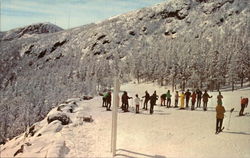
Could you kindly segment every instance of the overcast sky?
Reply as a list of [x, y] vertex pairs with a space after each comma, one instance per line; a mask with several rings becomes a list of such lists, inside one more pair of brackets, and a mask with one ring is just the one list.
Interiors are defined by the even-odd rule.
[[128, 12], [129, 11], [153, 5], [161, 2], [166, 0], [1, 0], [1, 31], [4, 31], [34, 23], [43, 22], [50, 22], [55, 24], [65, 29], [83, 25], [88, 23], [97, 22], [116, 15]]

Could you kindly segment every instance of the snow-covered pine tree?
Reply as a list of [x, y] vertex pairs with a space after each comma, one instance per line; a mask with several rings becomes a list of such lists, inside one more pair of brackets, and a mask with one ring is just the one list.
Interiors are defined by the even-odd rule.
[[228, 70], [229, 82], [231, 83], [232, 91], [236, 90], [235, 89], [235, 84], [239, 78], [237, 74], [238, 69], [237, 60], [235, 60], [236, 53], [235, 55], [235, 52], [232, 56], [232, 59], [229, 64], [229, 72]]

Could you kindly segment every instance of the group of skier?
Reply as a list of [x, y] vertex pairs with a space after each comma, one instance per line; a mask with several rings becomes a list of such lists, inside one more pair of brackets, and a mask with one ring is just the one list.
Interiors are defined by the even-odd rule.
[[[185, 109], [189, 109], [189, 104], [191, 99], [191, 110], [195, 110], [197, 108], [201, 108], [201, 102], [203, 102], [203, 110], [207, 112], [207, 104], [209, 100], [209, 98], [212, 98], [205, 89], [204, 93], [200, 90], [198, 89], [194, 91], [193, 90], [192, 94], [188, 88], [186, 92], [182, 91], [180, 94], [176, 90], [174, 97], [174, 106], [171, 106], [171, 98], [172, 96], [169, 89], [166, 94], [165, 93], [160, 96], [160, 106], [165, 106], [168, 108], [172, 107], [177, 108], [181, 110]], [[159, 97], [156, 93], [156, 91], [151, 95], [146, 91], [145, 90], [145, 95], [141, 97], [144, 98], [143, 108], [141, 109], [148, 110], [148, 105], [150, 102], [149, 109], [150, 114], [153, 114], [154, 110], [154, 107]], [[133, 97], [128, 96], [128, 94], [125, 90], [121, 97], [121, 109], [125, 112], [129, 112], [129, 99], [133, 99]], [[105, 107], [107, 111], [110, 111], [111, 105], [111, 90], [103, 95], [103, 102], [102, 106]], [[241, 98], [241, 109], [239, 115], [240, 116], [242, 116], [245, 108], [247, 107], [248, 102], [248, 98]], [[135, 112], [139, 114], [139, 110], [140, 104], [143, 100], [139, 98], [138, 94], [135, 95], [134, 103], [136, 108]], [[222, 101], [223, 97], [221, 93], [220, 91], [217, 97], [217, 105], [222, 105]]]
[[[203, 101], [203, 110], [207, 112], [207, 105], [209, 98], [213, 98], [207, 93], [206, 89], [203, 94], [202, 91], [198, 89], [191, 93], [188, 88], [186, 92], [182, 91], [180, 95], [178, 91], [176, 91], [174, 98], [175, 100], [173, 108], [178, 108], [178, 104], [180, 99], [179, 109], [188, 109], [190, 100], [191, 98], [191, 110], [195, 110], [195, 105], [196, 103], [196, 108], [200, 108], [201, 106], [201, 101]], [[224, 113], [226, 112], [222, 101], [223, 97], [220, 91], [217, 96], [216, 117], [216, 130], [215, 134], [221, 133], [220, 132], [224, 129], [223, 125]], [[146, 91], [145, 90], [145, 95], [141, 97], [146, 99], [144, 99], [143, 108], [141, 109], [148, 110], [148, 102], [150, 102], [150, 106], [149, 111], [152, 115], [154, 111], [154, 107], [159, 97], [156, 93], [156, 91], [151, 95]], [[172, 107], [171, 106], [171, 98], [172, 96], [169, 89], [166, 93], [162, 94], [160, 97], [160, 106], [165, 106], [168, 108]], [[131, 99], [134, 97], [129, 97], [127, 92], [125, 90], [121, 98], [122, 103], [121, 108], [124, 112], [129, 112], [128, 107], [129, 109], [129, 99]], [[111, 103], [111, 92], [109, 92], [103, 95], [103, 102], [102, 107], [106, 107], [107, 111], [110, 111]], [[241, 109], [239, 113], [239, 116], [243, 116], [244, 110], [247, 107], [248, 103], [248, 98], [245, 98], [241, 97]], [[143, 100], [139, 98], [138, 94], [136, 94], [135, 97], [134, 101], [135, 105], [135, 111], [137, 115], [139, 112], [140, 102], [142, 103]], [[233, 112], [234, 108], [230, 110], [231, 114]], [[185, 101], [186, 105], [183, 105]], [[167, 104], [166, 102], [167, 99]]]
[[[208, 99], [213, 97], [209, 95], [205, 89], [204, 95], [201, 90], [198, 89], [194, 91], [193, 90], [192, 94], [188, 88], [186, 92], [182, 91], [180, 95], [178, 91], [176, 91], [174, 98], [175, 99], [174, 108], [178, 108], [178, 104], [180, 99], [180, 109], [184, 109], [189, 108], [189, 103], [191, 99], [191, 110], [195, 110], [195, 105], [196, 103], [196, 108], [200, 108], [201, 106], [201, 100], [203, 100], [203, 110], [206, 111], [207, 109], [207, 107]], [[166, 106], [165, 105], [165, 100], [167, 100], [167, 108], [170, 108], [171, 106], [171, 96], [169, 89], [166, 94], [162, 94], [161, 97], [161, 106]], [[162, 104], [163, 102], [163, 105]]]
[[[188, 89], [186, 92], [182, 91], [180, 95], [178, 91], [176, 91], [175, 95], [175, 99], [174, 108], [178, 108], [178, 104], [180, 99], [180, 109], [184, 109], [189, 108], [189, 103], [191, 98], [191, 110], [195, 110], [195, 104], [196, 104], [196, 108], [200, 108], [201, 106], [201, 101], [203, 98], [203, 110], [206, 111], [207, 109], [207, 105], [208, 99], [212, 97], [208, 94], [206, 90], [205, 90], [204, 94], [198, 89], [192, 93]], [[156, 93], [156, 91], [151, 95], [146, 91], [145, 90], [145, 95], [141, 97], [144, 98], [143, 108], [141, 109], [148, 110], [148, 103], [150, 103], [150, 109], [149, 107], [150, 114], [153, 114], [154, 110], [153, 110], [159, 97]], [[166, 93], [162, 94], [160, 97], [160, 105], [169, 108], [171, 107], [171, 98], [172, 96], [169, 89]], [[132, 99], [133, 97], [128, 96], [128, 94], [125, 90], [121, 98], [122, 103], [121, 108], [124, 112], [129, 112], [128, 107], [129, 109], [129, 99]], [[107, 93], [103, 95], [103, 102], [102, 107], [106, 107], [107, 111], [110, 111], [111, 103], [111, 92], [107, 92]], [[137, 94], [134, 101], [136, 106], [137, 104], [139, 107], [139, 103], [143, 101], [138, 97], [138, 94]], [[137, 107], [136, 113], [139, 113], [139, 109]], [[186, 104], [184, 107], [184, 100], [186, 100]], [[221, 99], [222, 98], [223, 98], [221, 94], [219, 94]], [[196, 102], [196, 100], [197, 101], [197, 105]]]

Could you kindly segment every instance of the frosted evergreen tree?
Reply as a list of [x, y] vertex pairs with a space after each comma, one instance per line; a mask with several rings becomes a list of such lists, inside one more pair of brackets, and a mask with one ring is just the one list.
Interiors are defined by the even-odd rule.
[[[239, 78], [237, 74], [238, 69], [237, 62], [236, 60], [231, 60], [230, 64], [229, 65], [229, 73], [228, 71], [229, 79], [230, 84], [231, 82], [232, 91], [236, 90], [235, 89], [235, 84]], [[235, 56], [232, 57], [235, 58]]]

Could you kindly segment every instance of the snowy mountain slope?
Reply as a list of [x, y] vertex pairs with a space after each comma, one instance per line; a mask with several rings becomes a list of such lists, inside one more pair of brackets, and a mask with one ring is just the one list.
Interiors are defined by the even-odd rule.
[[[149, 115], [149, 112], [140, 109], [141, 113], [136, 115], [132, 107], [130, 113], [123, 113], [120, 109], [118, 115], [118, 121], [117, 152], [118, 156], [135, 157], [194, 157], [203, 158], [215, 157], [222, 158], [226, 157], [245, 158], [250, 156], [249, 148], [250, 144], [250, 129], [248, 125], [250, 119], [249, 114], [243, 117], [238, 117], [240, 96], [250, 97], [249, 89], [232, 92], [222, 92], [224, 105], [227, 111], [224, 121], [225, 131], [217, 135], [214, 134], [215, 130], [215, 105], [217, 92], [210, 93], [213, 97], [209, 103], [207, 112], [203, 112], [201, 108], [194, 111], [186, 110], [180, 110], [172, 108], [160, 107], [158, 100], [154, 115]], [[35, 124], [36, 127], [34, 136], [24, 137], [25, 133], [19, 136], [1, 146], [1, 156], [6, 157], [11, 156], [24, 145], [23, 153], [19, 153], [17, 157], [111, 157], [110, 148], [111, 120], [111, 113], [101, 107], [102, 99], [100, 96], [88, 101], [76, 101], [77, 105], [72, 113], [67, 113], [72, 121], [70, 124], [62, 126], [59, 121], [54, 121], [47, 125], [47, 117], [42, 121]], [[143, 95], [146, 89], [152, 94], [155, 89], [159, 95], [166, 92], [166, 88], [151, 84], [131, 84], [121, 85], [121, 91], [126, 90], [131, 97], [136, 94]], [[91, 114], [94, 120], [92, 123], [79, 122], [78, 115], [89, 116]], [[236, 108], [232, 114], [231, 119], [230, 129], [228, 129], [229, 109]], [[48, 115], [55, 113], [56, 107]], [[245, 112], [250, 113], [249, 106]], [[131, 99], [129, 104], [133, 106]]]
[[[67, 30], [63, 30], [55, 33], [29, 35], [24, 38], [18, 38], [22, 31], [13, 34], [14, 39], [0, 42], [0, 114], [0, 128], [5, 138], [11, 138], [21, 133], [27, 125], [42, 120], [51, 109], [65, 98], [80, 96], [84, 94], [93, 94], [106, 88], [112, 87], [113, 76], [119, 74], [123, 81], [128, 81], [133, 77], [145, 80], [169, 83], [175, 78], [175, 86], [182, 84], [188, 84], [185, 86], [200, 85], [204, 88], [217, 87], [224, 84], [230, 85], [241, 81], [245, 82], [250, 79], [249, 72], [249, 61], [250, 57], [248, 49], [249, 37], [249, 5], [248, 0], [213, 0], [209, 1], [181, 0], [175, 0], [162, 3], [155, 6], [146, 8], [111, 18], [95, 24], [91, 24]], [[243, 65], [238, 62], [238, 58], [245, 60]], [[198, 81], [190, 80], [191, 77], [200, 79]], [[13, 122], [22, 122], [17, 124]]]

